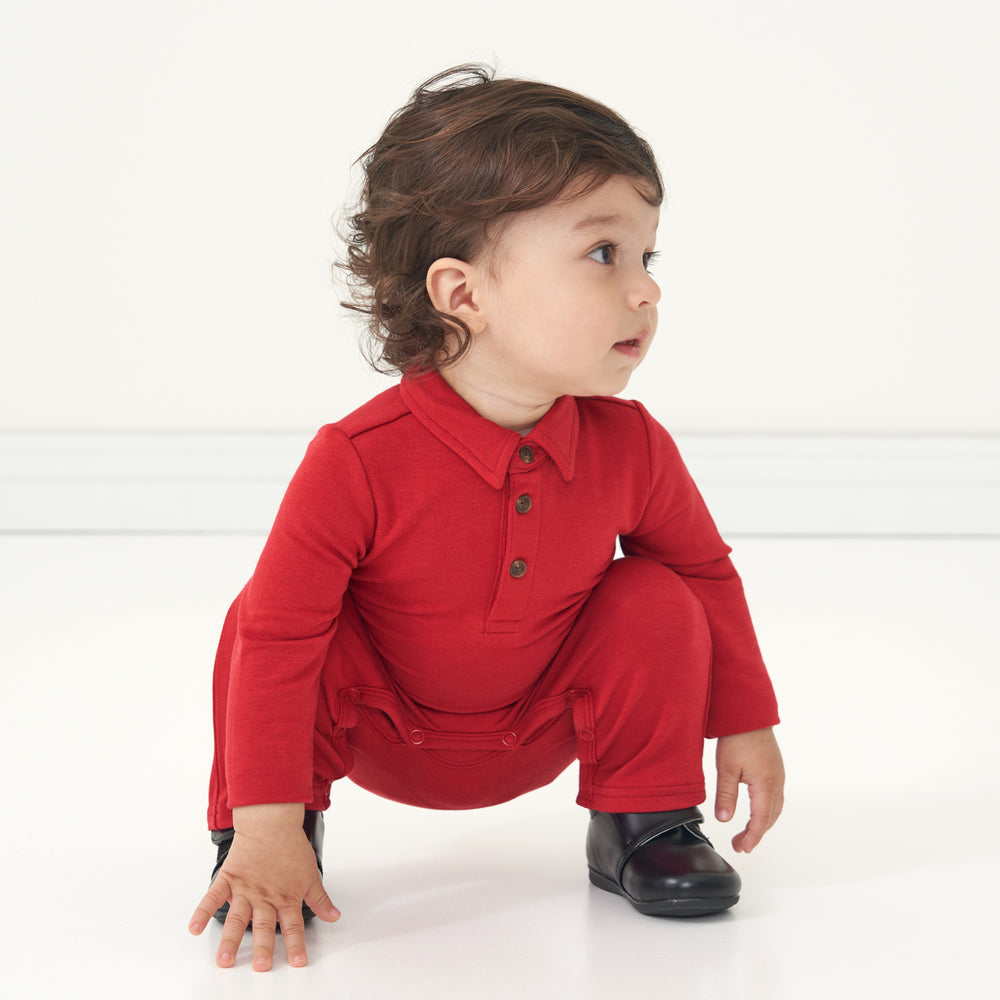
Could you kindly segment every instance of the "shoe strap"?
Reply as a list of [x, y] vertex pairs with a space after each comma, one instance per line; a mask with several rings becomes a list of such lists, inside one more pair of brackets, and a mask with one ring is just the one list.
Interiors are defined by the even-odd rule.
[[703, 814], [696, 806], [688, 809], [657, 813], [617, 814], [619, 828], [624, 840], [622, 856], [617, 867], [616, 878], [620, 881], [623, 870], [634, 853], [660, 836], [682, 828], [698, 839], [711, 846], [707, 836], [700, 830], [700, 825], [704, 820]]

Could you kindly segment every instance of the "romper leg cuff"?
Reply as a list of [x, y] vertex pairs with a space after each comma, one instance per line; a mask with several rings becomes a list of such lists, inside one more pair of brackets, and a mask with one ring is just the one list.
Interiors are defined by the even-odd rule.
[[703, 803], [707, 797], [704, 781], [690, 784], [631, 788], [609, 787], [593, 784], [581, 789], [576, 801], [580, 806], [602, 812], [633, 813], [666, 811], [689, 808]]

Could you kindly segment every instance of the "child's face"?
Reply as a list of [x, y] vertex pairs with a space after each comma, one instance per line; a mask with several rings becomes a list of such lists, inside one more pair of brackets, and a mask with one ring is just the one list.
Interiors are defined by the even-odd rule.
[[474, 350], [496, 375], [536, 403], [544, 403], [562, 395], [613, 395], [622, 391], [647, 352], [655, 333], [660, 289], [647, 270], [655, 243], [660, 210], [640, 197], [633, 180], [617, 175], [587, 194], [520, 214], [504, 231], [485, 271], [480, 299], [483, 327], [474, 334]]

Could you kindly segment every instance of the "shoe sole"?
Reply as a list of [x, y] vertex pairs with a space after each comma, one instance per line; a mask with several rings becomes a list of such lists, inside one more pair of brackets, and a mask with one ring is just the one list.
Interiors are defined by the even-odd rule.
[[687, 898], [646, 901], [637, 900], [627, 894], [617, 882], [591, 868], [589, 872], [590, 882], [598, 888], [623, 897], [638, 911], [644, 915], [678, 917], [701, 916], [721, 912], [735, 905], [739, 901], [740, 895], [711, 898]]

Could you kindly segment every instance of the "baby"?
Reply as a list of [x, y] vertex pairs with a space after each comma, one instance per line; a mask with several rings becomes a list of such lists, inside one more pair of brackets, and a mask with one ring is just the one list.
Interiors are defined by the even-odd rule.
[[685, 916], [719, 912], [738, 902], [741, 880], [702, 833], [703, 741], [717, 738], [716, 819], [732, 819], [740, 782], [750, 789], [750, 822], [732, 841], [735, 851], [752, 851], [782, 811], [783, 765], [775, 739], [776, 705], [728, 546], [723, 542], [669, 435], [639, 403], [617, 399], [654, 340], [660, 291], [650, 272], [664, 187], [650, 148], [616, 112], [580, 94], [466, 65], [439, 75], [418, 89], [363, 158], [365, 184], [350, 225], [346, 260], [356, 308], [368, 316], [368, 353], [376, 366], [402, 373], [400, 382], [317, 434], [290, 484], [252, 578], [233, 604], [223, 629], [214, 672], [215, 755], [207, 820], [219, 852], [212, 883], [189, 924], [199, 934], [215, 914], [224, 924], [216, 962], [232, 966], [245, 930], [252, 925], [254, 969], [270, 969], [279, 924], [290, 964], [306, 964], [304, 921], [340, 917], [322, 885], [321, 836], [332, 782], [343, 777], [395, 801], [436, 809], [468, 809], [498, 804], [553, 781], [573, 760], [579, 760], [579, 804], [590, 811], [586, 848], [590, 881], [648, 915]]

